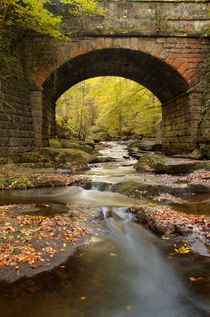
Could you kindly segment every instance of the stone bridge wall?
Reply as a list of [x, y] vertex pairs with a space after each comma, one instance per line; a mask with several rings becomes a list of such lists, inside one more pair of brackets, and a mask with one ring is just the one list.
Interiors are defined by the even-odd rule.
[[[209, 23], [208, 12], [210, 2], [178, 1], [139, 1], [116, 1], [100, 2], [100, 6], [109, 9], [108, 14], [104, 16], [76, 19], [70, 19], [67, 14], [63, 26], [66, 30], [72, 29], [74, 36], [72, 42], [65, 42], [38, 36], [25, 37], [24, 41], [20, 44], [21, 59], [19, 65], [14, 65], [13, 75], [1, 86], [9, 106], [2, 100], [3, 107], [0, 107], [0, 156], [6, 160], [9, 155], [14, 161], [21, 152], [30, 150], [35, 146], [46, 145], [48, 138], [54, 135], [55, 113], [55, 107], [56, 97], [53, 92], [54, 86], [51, 90], [47, 89], [48, 78], [53, 75], [54, 80], [58, 71], [63, 65], [67, 65], [69, 61], [88, 53], [109, 48], [113, 49], [122, 48], [144, 53], [154, 57], [168, 65], [184, 78], [188, 87], [175, 96], [170, 95], [169, 91], [174, 91], [172, 86], [168, 91], [168, 96], [164, 96], [164, 92], [159, 92], [152, 80], [152, 75], [148, 80], [149, 88], [159, 97], [163, 104], [163, 143], [165, 151], [169, 153], [188, 151], [192, 150], [198, 143], [205, 148], [209, 141], [209, 56], [208, 52], [209, 42], [208, 36], [206, 35]], [[80, 69], [69, 82], [67, 88], [89, 75]], [[142, 79], [129, 75], [128, 77], [141, 83]], [[144, 74], [152, 70], [145, 65]], [[52, 10], [64, 11], [62, 7], [56, 7]], [[120, 74], [125, 76], [129, 71], [124, 68], [124, 73]], [[161, 67], [155, 70], [161, 73], [161, 69], [166, 69]], [[170, 74], [165, 74], [166, 78], [170, 78]], [[173, 85], [176, 87], [176, 77]], [[92, 70], [93, 75], [96, 70]]]
[[[175, 97], [167, 96], [167, 85], [162, 81], [163, 93], [156, 91], [161, 87], [155, 87], [154, 78], [149, 78], [151, 85], [149, 88], [158, 96], [163, 103], [163, 148], [168, 153], [175, 153], [179, 152], [192, 151], [195, 147], [198, 140], [198, 134], [205, 134], [204, 144], [209, 138], [207, 131], [207, 127], [209, 123], [207, 115], [199, 128], [199, 122], [201, 114], [201, 108], [205, 105], [204, 96], [205, 84], [203, 80], [206, 76], [207, 66], [205, 61], [208, 51], [208, 39], [169, 37], [142, 37], [137, 35], [132, 37], [123, 36], [119, 37], [114, 36], [110, 37], [88, 37], [76, 40], [72, 43], [66, 43], [58, 42], [54, 43], [57, 53], [57, 59], [55, 64], [49, 62], [51, 58], [48, 54], [48, 58], [40, 68], [37, 68], [32, 81], [38, 86], [42, 86], [51, 73], [70, 60], [89, 52], [111, 48], [129, 48], [135, 51], [141, 51], [156, 57], [171, 66], [181, 74], [188, 84], [188, 89], [184, 88], [182, 93]], [[50, 135], [54, 133], [53, 121], [51, 119], [55, 114], [48, 111], [48, 117], [44, 117], [43, 131], [47, 129], [47, 134], [43, 133], [42, 138], [46, 141]], [[86, 78], [86, 71], [84, 65], [83, 72], [74, 72], [72, 80], [68, 83], [69, 87]], [[146, 77], [151, 71], [149, 63], [143, 66]], [[174, 78], [174, 83], [171, 79], [172, 90], [176, 90], [176, 78]], [[156, 76], [158, 79], [161, 69], [156, 68]], [[141, 83], [143, 82], [134, 75], [133, 79]], [[51, 85], [48, 94], [56, 88]], [[48, 110], [54, 111], [54, 107], [48, 106]], [[45, 128], [48, 121], [50, 129]], [[125, 76], [122, 69], [120, 75]], [[37, 144], [41, 144], [41, 140], [37, 140]], [[48, 97], [47, 105], [51, 102]], [[51, 97], [57, 99], [58, 96], [53, 97], [53, 92]], [[170, 71], [167, 77], [170, 78]], [[88, 66], [90, 68], [91, 60]]]

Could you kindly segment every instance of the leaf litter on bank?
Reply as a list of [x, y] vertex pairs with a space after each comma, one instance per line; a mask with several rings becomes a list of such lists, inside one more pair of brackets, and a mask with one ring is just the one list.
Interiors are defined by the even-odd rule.
[[[78, 213], [78, 217], [71, 218], [60, 216], [51, 217], [24, 215], [8, 212], [14, 207], [18, 208], [18, 205], [8, 205], [0, 207], [0, 268], [7, 266], [8, 268], [10, 266], [18, 270], [20, 264], [28, 264], [31, 268], [35, 269], [44, 264], [48, 265], [49, 260], [55, 256], [58, 252], [66, 252], [66, 249], [72, 246], [92, 233], [91, 229], [87, 227], [87, 217]], [[75, 209], [75, 215], [77, 212]]]
[[5, 170], [5, 171], [0, 170], [0, 190], [13, 189], [22, 189], [39, 187], [44, 186], [48, 186], [52, 187], [55, 186], [67, 186], [76, 182], [82, 183], [86, 181], [81, 176], [77, 175], [71, 175], [64, 173], [54, 172], [49, 170], [48, 172], [43, 172], [35, 170], [13, 171], [9, 171]]
[[[157, 233], [161, 236], [163, 240], [168, 240], [171, 235], [184, 236], [192, 235], [196, 236], [207, 244], [210, 245], [210, 217], [206, 215], [187, 214], [185, 213], [176, 211], [169, 207], [165, 206], [154, 207], [153, 209], [149, 207], [143, 208], [140, 206], [135, 206], [130, 209], [130, 211], [136, 214], [138, 220], [153, 231]], [[184, 248], [178, 249], [177, 253], [186, 253], [188, 250]]]

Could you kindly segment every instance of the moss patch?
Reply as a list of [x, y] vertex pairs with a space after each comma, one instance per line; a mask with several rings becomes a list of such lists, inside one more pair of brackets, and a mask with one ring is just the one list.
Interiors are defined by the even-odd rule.
[[135, 166], [136, 170], [139, 171], [145, 171], [158, 173], [169, 174], [183, 174], [192, 172], [195, 170], [201, 169], [205, 169], [209, 168], [209, 162], [207, 161], [196, 161], [188, 159], [175, 159], [167, 157], [164, 157], [156, 155], [142, 155], [139, 159], [138, 163]]
[[61, 148], [62, 146], [62, 144], [59, 140], [55, 139], [49, 139], [49, 146], [55, 148]]
[[63, 139], [59, 141], [61, 142], [63, 148], [66, 148], [79, 150], [89, 153], [93, 153], [94, 151], [94, 147], [92, 145], [85, 143], [79, 143], [73, 142], [69, 140], [68, 140]]
[[95, 156], [81, 150], [75, 149], [59, 148], [61, 149], [55, 148], [44, 148], [42, 149], [43, 153], [44, 153], [50, 156], [55, 162], [60, 163], [67, 163], [65, 162], [77, 163], [81, 164], [81, 163], [85, 164], [90, 163], [93, 159], [94, 161]]

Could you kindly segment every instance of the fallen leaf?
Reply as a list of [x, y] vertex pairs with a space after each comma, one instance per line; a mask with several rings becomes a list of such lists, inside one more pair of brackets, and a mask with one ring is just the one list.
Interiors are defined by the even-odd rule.
[[189, 249], [191, 248], [187, 246], [185, 247], [186, 246], [181, 246], [181, 247], [177, 249], [177, 248], [174, 249], [176, 252], [182, 254], [189, 253], [191, 249]]

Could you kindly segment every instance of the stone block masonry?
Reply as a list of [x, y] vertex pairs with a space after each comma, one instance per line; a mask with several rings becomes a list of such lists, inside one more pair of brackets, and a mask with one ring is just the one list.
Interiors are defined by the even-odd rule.
[[[21, 51], [22, 55], [19, 62], [22, 66], [13, 69], [13, 74], [6, 82], [2, 83], [2, 91], [6, 99], [6, 104], [2, 98], [2, 104], [0, 108], [0, 157], [15, 157], [24, 151], [29, 151], [35, 147], [48, 145], [48, 139], [53, 137], [55, 133], [55, 109], [57, 99], [68, 89], [82, 80], [97, 76], [121, 76], [135, 81], [143, 85], [153, 92], [162, 103], [163, 126], [162, 137], [163, 149], [167, 154], [189, 152], [198, 147], [202, 148], [208, 158], [210, 155], [208, 149], [210, 137], [209, 126], [210, 91], [209, 82], [209, 37], [206, 32], [209, 24], [208, 12], [209, 8], [209, 2], [176, 1], [176, 8], [173, 1], [110, 1], [98, 3], [103, 7], [108, 9], [108, 13], [99, 17], [87, 17], [83, 19], [64, 17], [64, 29], [73, 31], [73, 40], [69, 42], [36, 35], [24, 38], [21, 44]], [[156, 17], [157, 11], [160, 16], [159, 23]]]
[[[14, 77], [10, 77], [6, 84], [2, 86], [3, 95], [0, 101], [0, 157], [8, 158], [16, 156], [23, 152], [32, 150], [34, 144], [34, 140], [33, 119], [31, 105], [30, 106], [28, 91], [22, 78], [22, 77], [18, 75]], [[3, 159], [4, 163], [7, 160]]]

